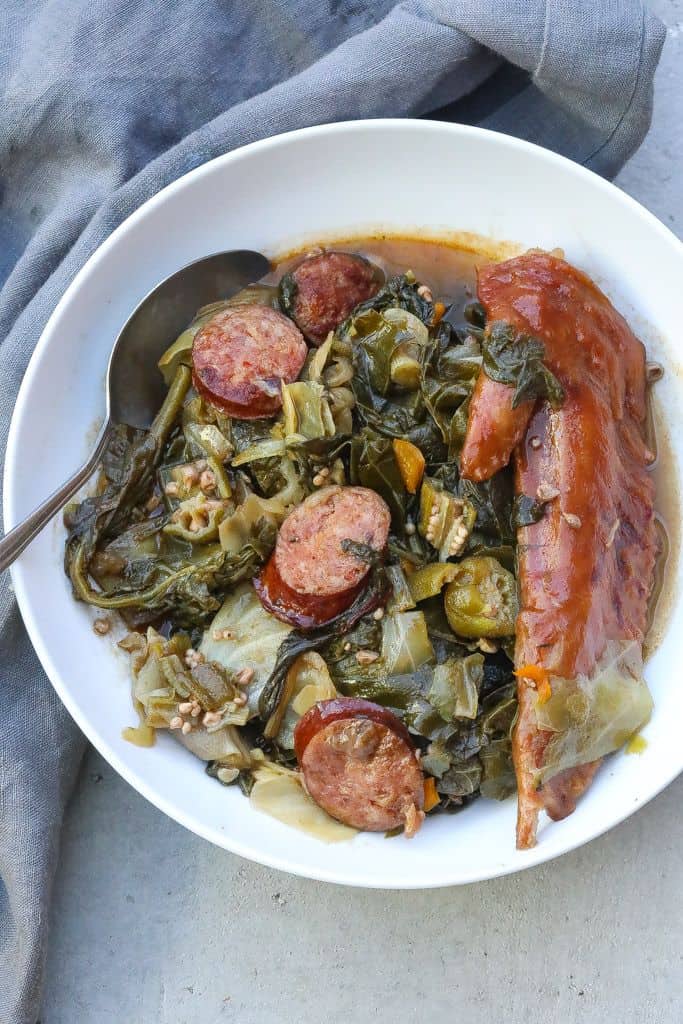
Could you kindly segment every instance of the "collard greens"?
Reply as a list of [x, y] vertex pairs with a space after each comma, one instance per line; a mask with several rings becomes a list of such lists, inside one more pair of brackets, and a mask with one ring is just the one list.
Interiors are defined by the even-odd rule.
[[[273, 419], [235, 420], [211, 406], [191, 388], [192, 340], [212, 314], [236, 302], [260, 302], [290, 313], [296, 284], [286, 274], [279, 289], [259, 285], [201, 311], [159, 364], [169, 387], [167, 399], [149, 432], [118, 429], [106, 454], [98, 493], [69, 510], [65, 565], [77, 597], [102, 609], [120, 610], [131, 627], [148, 630], [130, 645], [135, 664], [134, 695], [145, 726], [168, 728], [188, 700], [215, 717], [209, 727], [173, 732], [226, 785], [236, 780], [259, 808], [324, 834], [330, 821], [309, 799], [290, 770], [294, 725], [311, 703], [337, 694], [365, 698], [393, 709], [414, 735], [427, 771], [433, 773], [442, 808], [456, 807], [480, 793], [501, 799], [514, 787], [509, 741], [517, 704], [511, 663], [504, 652], [481, 653], [475, 637], [457, 637], [445, 616], [443, 595], [463, 557], [495, 558], [511, 570], [514, 562], [514, 524], [509, 471], [482, 485], [459, 479], [458, 465], [470, 396], [481, 367], [516, 387], [515, 401], [541, 395], [558, 401], [561, 388], [543, 364], [542, 345], [499, 324], [484, 332], [482, 309], [437, 305], [411, 273], [390, 278], [375, 296], [362, 304], [307, 359], [299, 380], [282, 386], [283, 411]], [[367, 586], [347, 611], [318, 629], [299, 632], [265, 612], [250, 581], [272, 553], [279, 527], [287, 513], [319, 487], [321, 481], [373, 488], [390, 506], [392, 526], [385, 561], [356, 548], [370, 566]], [[424, 465], [408, 491], [397, 457], [397, 440], [411, 442]], [[236, 690], [238, 675], [246, 669], [249, 683]], [[329, 838], [351, 835], [341, 825]]]
[[483, 341], [483, 369], [491, 379], [514, 388], [513, 409], [525, 401], [541, 398], [547, 399], [553, 407], [559, 407], [564, 400], [564, 391], [560, 383], [544, 363], [545, 347], [539, 339], [515, 330], [511, 325], [503, 321], [496, 321], [487, 328]]

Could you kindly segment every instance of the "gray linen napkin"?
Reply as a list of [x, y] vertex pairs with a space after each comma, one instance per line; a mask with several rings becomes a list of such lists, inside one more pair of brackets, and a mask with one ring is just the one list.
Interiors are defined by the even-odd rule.
[[[161, 187], [208, 159], [256, 139], [310, 124], [363, 117], [427, 115], [484, 125], [543, 144], [612, 176], [639, 145], [650, 123], [653, 75], [664, 38], [663, 26], [635, 0], [316, 0], [3, 0], [0, 21], [0, 435], [4, 445], [14, 401], [28, 359], [48, 317], [73, 276], [102, 240], [130, 213]], [[58, 852], [60, 825], [85, 742], [52, 690], [27, 639], [6, 577], [0, 583], [0, 627], [2, 638], [0, 742], [0, 1024], [35, 1024], [39, 1009], [50, 893]]]

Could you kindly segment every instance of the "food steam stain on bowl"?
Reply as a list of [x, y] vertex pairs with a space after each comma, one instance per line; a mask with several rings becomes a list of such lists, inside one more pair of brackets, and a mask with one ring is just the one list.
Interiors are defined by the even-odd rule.
[[[612, 187], [562, 159], [516, 141], [457, 126], [378, 122], [329, 126], [254, 145], [196, 170], [139, 210], [98, 252], [73, 285], [46, 329], [28, 373], [13, 421], [7, 467], [6, 512], [11, 523], [43, 496], [25, 485], [17, 486], [20, 457], [31, 451], [31, 413], [37, 404], [60, 425], [63, 444], [47, 474], [66, 476], [81, 456], [87, 426], [100, 409], [101, 394], [94, 394], [105, 360], [75, 333], [89, 319], [89, 298], [106, 288], [113, 297], [97, 335], [104, 329], [112, 336], [143, 290], [197, 255], [237, 245], [283, 251], [282, 240], [339, 239], [351, 225], [378, 224], [390, 230], [383, 233], [411, 235], [410, 223], [426, 225], [421, 234], [429, 238], [444, 238], [438, 225], [460, 224], [474, 231], [489, 230], [489, 195], [507, 195], [492, 221], [496, 235], [524, 239], [521, 247], [567, 248], [568, 259], [591, 272], [591, 255], [582, 239], [589, 238], [599, 258], [595, 262], [611, 269], [608, 283], [624, 285], [624, 311], [643, 302], [643, 317], [654, 321], [663, 336], [673, 338], [677, 320], [671, 300], [674, 265], [680, 266], [680, 249], [671, 234]], [[21, 607], [40, 657], [73, 716], [116, 768], [150, 799], [190, 828], [244, 856], [320, 879], [389, 888], [452, 884], [516, 870], [531, 863], [539, 863], [592, 838], [648, 799], [682, 768], [670, 725], [681, 698], [665, 683], [676, 660], [671, 637], [681, 627], [681, 606], [671, 595], [681, 578], [676, 558], [668, 560], [670, 599], [657, 612], [657, 627], [663, 630], [647, 671], [652, 674], [658, 701], [648, 732], [649, 746], [642, 758], [618, 758], [601, 777], [573, 818], [545, 833], [537, 850], [524, 855], [515, 854], [509, 839], [512, 827], [512, 807], [504, 805], [484, 809], [482, 800], [457, 817], [434, 822], [432, 831], [424, 830], [418, 844], [384, 842], [366, 837], [345, 845], [343, 854], [251, 813], [238, 794], [225, 791], [189, 768], [190, 762], [168, 742], [149, 755], [122, 744], [117, 733], [128, 715], [127, 697], [103, 673], [102, 642], [93, 636], [82, 609], [65, 608], [58, 628], [40, 613], [50, 592], [64, 593], [60, 567], [41, 537], [14, 572]], [[94, 382], [74, 409], [59, 409], [59, 373]], [[639, 266], [632, 239], [636, 224], [656, 250], [659, 274]], [[672, 372], [668, 345], [663, 418], [681, 407], [678, 373]], [[403, 145], [409, 137], [412, 155], [400, 168], [387, 160], [386, 147], [390, 138]], [[217, 211], [208, 197], [238, 193], [246, 200], [239, 209]], [[345, 166], [342, 177], [338, 158], [353, 137], [360, 168]], [[468, 153], [467, 166], [444, 159], [449, 149]], [[395, 192], [404, 197], [401, 227], [395, 227]], [[672, 467], [680, 462], [680, 447], [670, 429]], [[414, 189], [422, 168], [429, 167], [429, 188]], [[371, 161], [378, 179], [361, 175], [360, 167]], [[258, 189], [258, 218], [248, 201], [252, 189]], [[162, 253], [155, 241], [167, 229], [169, 242]], [[70, 338], [57, 359], [55, 337]], [[79, 665], [66, 655], [79, 645]], [[284, 198], [276, 181], [288, 180]], [[100, 680], [95, 698], [91, 682], [96, 675]], [[658, 625], [667, 612], [669, 630]], [[57, 393], [54, 407], [43, 396]], [[679, 538], [670, 536], [677, 555]], [[365, 233], [354, 227], [347, 237]]]

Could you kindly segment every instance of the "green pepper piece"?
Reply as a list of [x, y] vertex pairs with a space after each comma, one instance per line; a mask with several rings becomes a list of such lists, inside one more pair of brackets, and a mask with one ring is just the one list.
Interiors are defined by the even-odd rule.
[[456, 573], [446, 589], [444, 601], [446, 614], [450, 625], [457, 635], [470, 639], [507, 637], [514, 634], [518, 607], [516, 582], [514, 576], [509, 572], [492, 556], [474, 556], [465, 559], [455, 567]]
[[409, 589], [414, 602], [419, 602], [438, 595], [447, 583], [451, 582], [457, 573], [459, 567], [453, 563], [438, 562], [426, 565], [409, 574], [407, 578]]

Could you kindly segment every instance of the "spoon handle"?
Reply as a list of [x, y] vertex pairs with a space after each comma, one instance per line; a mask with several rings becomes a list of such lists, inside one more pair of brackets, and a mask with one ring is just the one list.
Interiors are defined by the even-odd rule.
[[107, 444], [110, 439], [113, 427], [111, 421], [107, 420], [103, 426], [91, 455], [82, 467], [28, 516], [23, 522], [9, 532], [0, 542], [0, 573], [10, 566], [26, 547], [43, 528], [91, 476], [100, 461]]

